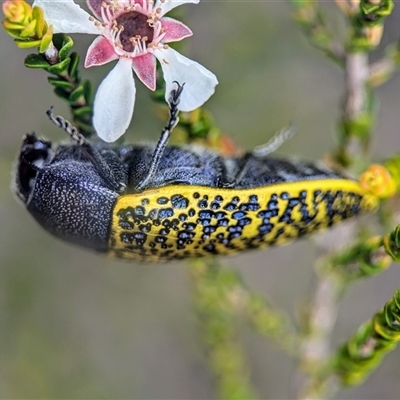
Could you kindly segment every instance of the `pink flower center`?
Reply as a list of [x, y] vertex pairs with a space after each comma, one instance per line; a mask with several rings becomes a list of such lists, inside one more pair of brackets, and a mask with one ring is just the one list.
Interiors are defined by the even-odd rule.
[[107, 37], [119, 56], [130, 57], [137, 57], [152, 51], [162, 44], [162, 39], [165, 37], [166, 33], [162, 26], [160, 15], [162, 11], [161, 7], [153, 8], [153, 0], [142, 0], [137, 3], [133, 0], [126, 0], [120, 3], [119, 0], [104, 0], [101, 4], [101, 18], [103, 22], [98, 21], [93, 17], [88, 18], [101, 30], [101, 34]]
[[119, 38], [121, 44], [124, 51], [131, 53], [135, 48], [139, 42], [144, 42], [145, 46], [146, 46], [153, 41], [154, 33], [154, 28], [150, 26], [148, 20], [148, 16], [142, 14], [135, 11], [131, 11], [122, 14], [115, 20], [117, 24], [116, 25], [121, 31]]

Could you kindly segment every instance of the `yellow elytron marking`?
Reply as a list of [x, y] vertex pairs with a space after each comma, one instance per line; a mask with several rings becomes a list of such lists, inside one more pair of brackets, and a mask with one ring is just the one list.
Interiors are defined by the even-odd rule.
[[277, 184], [258, 188], [238, 190], [191, 186], [170, 186], [135, 194], [121, 196], [116, 202], [113, 212], [109, 244], [109, 253], [114, 256], [149, 261], [159, 261], [202, 256], [210, 254], [230, 254], [247, 249], [285, 243], [291, 240], [328, 227], [344, 219], [373, 210], [377, 207], [378, 201], [376, 197], [366, 192], [358, 182], [344, 179], [326, 179]]

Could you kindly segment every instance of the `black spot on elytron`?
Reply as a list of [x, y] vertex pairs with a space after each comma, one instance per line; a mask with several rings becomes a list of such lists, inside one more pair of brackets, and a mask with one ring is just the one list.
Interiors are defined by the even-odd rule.
[[147, 235], [144, 233], [140, 232], [136, 232], [135, 234], [134, 232], [134, 237], [137, 241], [141, 241], [145, 242], [147, 238]]
[[119, 210], [117, 213], [118, 221], [118, 225], [123, 229], [134, 229], [136, 223], [140, 223], [141, 221], [136, 218], [135, 210], [131, 207], [127, 207], [127, 208]]
[[174, 212], [172, 208], [167, 208], [163, 209], [160, 209], [158, 212], [158, 219], [162, 220], [163, 219], [172, 217], [174, 214]]
[[252, 221], [251, 218], [246, 218], [248, 217], [244, 218], [243, 218], [238, 221], [238, 224], [241, 226], [250, 225]]
[[212, 253], [216, 253], [215, 245], [211, 244], [206, 244], [208, 245], [203, 246], [203, 249], [207, 252]]
[[183, 196], [181, 195], [173, 195], [171, 198], [171, 203], [173, 208], [183, 209], [187, 208], [189, 204], [189, 200]]
[[178, 239], [177, 242], [177, 250], [181, 250], [185, 249], [185, 241], [183, 240]]
[[186, 214], [182, 213], [183, 214], [179, 214], [179, 217], [178, 215], [179, 220], [183, 222], [187, 220], [188, 216]]
[[192, 217], [196, 215], [196, 211], [192, 208], [190, 209], [189, 209], [188, 213], [189, 217]]
[[289, 200], [288, 201], [285, 208], [282, 213], [279, 219], [279, 222], [283, 222], [289, 225], [290, 224], [294, 223], [294, 221], [292, 218], [292, 214], [293, 210], [300, 202], [301, 201], [297, 198], [290, 198], [289, 195], [285, 196], [285, 200]]
[[265, 235], [271, 232], [274, 226], [274, 225], [270, 223], [266, 223], [259, 226], [258, 231], [261, 233], [259, 234]]
[[123, 232], [120, 236], [120, 240], [124, 243], [132, 243], [132, 241], [131, 237], [132, 237], [130, 233]]
[[268, 219], [274, 216], [275, 215], [273, 211], [268, 211], [269, 210], [265, 211], [259, 211], [261, 212], [257, 213], [257, 217], [262, 218], [268, 218]]
[[151, 211], [150, 209], [149, 215], [148, 213], [149, 218], [153, 220], [157, 218], [158, 210], [159, 209], [152, 209]]
[[155, 240], [156, 243], [164, 243], [168, 240], [167, 237], [163, 236], [156, 236], [154, 240]]
[[229, 226], [228, 228], [228, 232], [233, 233], [241, 233], [242, 231], [242, 227], [241, 227], [237, 225], [233, 226]]
[[151, 228], [151, 223], [146, 223], [148, 224], [143, 224], [139, 226], [139, 230], [144, 233], [146, 233], [150, 232]]
[[146, 210], [145, 208], [141, 206], [137, 206], [136, 208], [135, 206], [134, 212], [135, 216], [139, 216], [137, 217], [144, 216], [146, 214]]
[[175, 229], [179, 224], [180, 223], [179, 219], [175, 218], [171, 220], [171, 227]]
[[194, 238], [195, 234], [194, 232], [182, 231], [181, 230], [178, 234], [178, 238], [183, 240], [192, 239]]
[[289, 197], [289, 193], [286, 192], [282, 192], [280, 196], [282, 198], [280, 199], [287, 200], [290, 196]]
[[294, 222], [295, 221], [291, 218], [291, 214], [287, 212], [288, 213], [284, 213], [279, 219], [279, 222], [283, 222], [287, 224], [290, 224]]
[[164, 205], [168, 203], [169, 201], [169, 199], [165, 197], [161, 197], [157, 199], [157, 203], [161, 205]]
[[[315, 218], [318, 212], [317, 211], [315, 208], [315, 206], [313, 210], [308, 208], [310, 207], [308, 205], [306, 202], [306, 197], [305, 196], [301, 197], [301, 202], [300, 211], [302, 215], [302, 223], [303, 221], [306, 225], [310, 225], [310, 224]], [[312, 213], [309, 212], [312, 211]]]
[[198, 199], [200, 196], [200, 194], [198, 192], [194, 192], [196, 193], [193, 193], [193, 197], [194, 199]]
[[220, 212], [217, 212], [214, 214], [215, 218], [220, 219], [226, 216], [227, 214], [227, 213], [223, 211], [218, 211]]
[[237, 209], [237, 205], [231, 202], [232, 203], [228, 203], [224, 206], [224, 210], [229, 211], [235, 211], [233, 210]]
[[240, 238], [241, 234], [241, 232], [233, 232], [228, 235], [228, 240], [230, 240], [230, 241], [234, 239]]
[[118, 223], [118, 224], [121, 228], [126, 230], [130, 230], [134, 228], [134, 223], [129, 221], [122, 220], [120, 219]]
[[205, 226], [203, 229], [203, 233], [208, 235], [216, 231], [217, 227], [218, 226], [213, 226], [209, 225], [211, 226]]
[[130, 207], [120, 209], [117, 213], [118, 221], [118, 225], [123, 229], [134, 229], [135, 225], [148, 221], [148, 217], [144, 216], [145, 211], [146, 211], [144, 207], [138, 206], [134, 208]]
[[218, 194], [215, 198], [215, 201], [220, 202], [224, 201], [223, 200], [223, 197], [219, 195]]
[[209, 199], [208, 195], [203, 195], [203, 199], [208, 200]]
[[[323, 197], [323, 201], [326, 203], [326, 210], [327, 216], [331, 219], [333, 218], [334, 214], [333, 206], [334, 198], [331, 194], [331, 192], [332, 191], [328, 190]], [[328, 226], [330, 226], [329, 223]]]
[[218, 226], [224, 227], [229, 226], [229, 219], [227, 218], [222, 218], [218, 220], [217, 225]]
[[149, 200], [146, 198], [145, 198], [141, 200], [141, 204], [144, 206], [149, 204]]
[[165, 236], [169, 234], [170, 233], [170, 229], [166, 228], [162, 228], [161, 230], [160, 228], [159, 234], [163, 236]]
[[171, 221], [168, 219], [167, 219], [162, 222], [162, 226], [166, 227], [167, 228], [171, 228], [172, 226]]
[[200, 211], [198, 214], [199, 217], [203, 219], [204, 218], [206, 219], [210, 219], [214, 217], [214, 212], [207, 210], [205, 211]]
[[208, 203], [206, 199], [203, 199], [198, 202], [198, 207], [202, 209], [204, 209], [208, 207]]
[[231, 201], [232, 203], [237, 204], [240, 200], [241, 199], [237, 196], [234, 196]]
[[271, 200], [268, 202], [267, 207], [270, 210], [278, 209], [278, 201], [274, 199], [273, 200], [273, 196], [271, 196]]
[[189, 231], [195, 231], [195, 230], [197, 226], [197, 224], [193, 223], [185, 223], [181, 226], [183, 226], [183, 228]]
[[262, 207], [257, 203], [242, 203], [244, 204], [240, 204], [239, 209], [241, 211], [256, 211]]
[[236, 220], [243, 218], [246, 214], [247, 213], [240, 211], [236, 211], [238, 212], [234, 212], [232, 215], [232, 218]]
[[213, 210], [218, 210], [221, 206], [218, 202], [214, 201], [212, 203], [211, 201], [210, 208]]
[[145, 243], [147, 239], [147, 235], [145, 233], [139, 232], [124, 232], [120, 234], [121, 241], [125, 243], [135, 244], [140, 247]]
[[197, 224], [205, 226], [207, 226], [211, 224], [211, 219], [207, 219], [206, 218], [202, 219], [197, 219]]

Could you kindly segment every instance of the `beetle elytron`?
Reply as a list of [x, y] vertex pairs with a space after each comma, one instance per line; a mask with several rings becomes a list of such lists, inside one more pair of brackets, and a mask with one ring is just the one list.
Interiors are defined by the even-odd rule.
[[177, 121], [177, 106], [183, 85], [172, 91], [170, 101], [170, 120], [157, 145], [130, 145], [119, 147], [106, 147], [91, 143], [65, 120], [48, 113], [52, 120], [70, 134], [73, 143], [54, 145], [29, 133], [24, 137], [15, 174], [15, 192], [36, 220], [48, 231], [61, 239], [119, 257], [151, 261], [159, 261], [217, 254], [229, 254], [243, 250], [282, 243], [328, 227], [342, 220], [374, 209], [377, 205], [377, 199], [364, 191], [357, 182], [321, 165], [268, 157], [258, 150], [239, 157], [224, 157], [208, 149], [191, 146], [181, 147], [167, 146], [167, 140], [171, 130]]

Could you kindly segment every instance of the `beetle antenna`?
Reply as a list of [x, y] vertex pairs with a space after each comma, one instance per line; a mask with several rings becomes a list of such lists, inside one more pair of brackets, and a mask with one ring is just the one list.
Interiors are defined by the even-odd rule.
[[146, 187], [148, 183], [154, 176], [157, 171], [160, 162], [165, 149], [167, 145], [172, 132], [172, 131], [179, 121], [178, 115], [179, 111], [178, 107], [180, 99], [181, 94], [184, 88], [185, 83], [181, 84], [176, 81], [172, 82], [177, 85], [177, 89], [173, 89], [170, 94], [169, 101], [169, 106], [170, 116], [167, 124], [163, 130], [154, 150], [148, 173], [144, 179], [136, 186], [135, 191], [143, 191]]
[[113, 175], [112, 171], [104, 160], [97, 148], [90, 144], [90, 143], [79, 131], [79, 130], [68, 121], [61, 116], [55, 116], [53, 113], [53, 107], [51, 107], [47, 112], [48, 117], [55, 125], [63, 129], [71, 138], [77, 145], [82, 147], [85, 152], [86, 156], [90, 161], [98, 170], [100, 175], [108, 182], [110, 186], [121, 192], [125, 189], [125, 183], [117, 182]]
[[53, 112], [53, 106], [48, 109], [46, 113], [50, 120], [58, 127], [62, 129], [69, 135], [71, 139], [79, 145], [81, 146], [84, 144], [88, 143], [85, 137], [80, 133], [78, 129], [67, 120], [61, 116], [59, 115], [55, 116]]
[[254, 156], [260, 158], [266, 157], [269, 154], [273, 153], [287, 141], [294, 137], [297, 132], [297, 127], [291, 124], [283, 128], [279, 131], [266, 143], [262, 145], [255, 147], [251, 153]]

